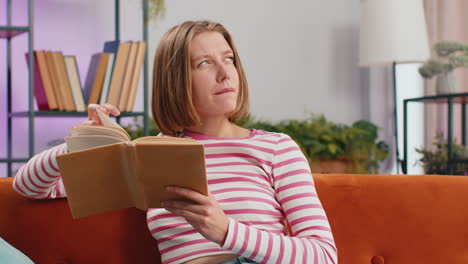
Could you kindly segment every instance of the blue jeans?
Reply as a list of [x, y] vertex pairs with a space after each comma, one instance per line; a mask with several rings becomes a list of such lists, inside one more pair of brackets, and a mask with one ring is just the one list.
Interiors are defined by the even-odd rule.
[[5, 264], [15, 264], [19, 263], [26, 264], [34, 264], [29, 258], [4, 240], [0, 237], [0, 263]]
[[220, 264], [256, 264], [258, 263], [247, 258], [240, 256], [226, 261]]

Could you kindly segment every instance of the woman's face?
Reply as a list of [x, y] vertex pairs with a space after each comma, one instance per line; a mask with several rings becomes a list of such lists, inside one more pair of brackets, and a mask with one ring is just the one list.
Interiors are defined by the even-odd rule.
[[192, 92], [194, 105], [198, 115], [202, 118], [223, 116], [227, 113], [234, 111], [236, 107], [239, 90], [239, 78], [237, 70], [234, 64], [234, 55], [232, 50], [228, 43], [220, 33], [216, 32], [204, 32], [195, 36], [192, 40], [189, 51], [191, 63], [192, 81]]

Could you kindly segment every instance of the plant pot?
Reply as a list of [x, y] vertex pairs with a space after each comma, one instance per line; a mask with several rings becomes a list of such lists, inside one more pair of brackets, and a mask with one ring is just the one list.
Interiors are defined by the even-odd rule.
[[320, 159], [317, 161], [312, 163], [311, 165], [311, 169], [313, 173], [319, 173], [323, 174], [328, 173], [348, 174], [352, 173], [351, 163], [349, 160], [343, 159]]
[[443, 74], [445, 75], [438, 76], [436, 80], [436, 93], [439, 95], [443, 94], [447, 94], [458, 93], [460, 90], [460, 83], [458, 78], [452, 74]]

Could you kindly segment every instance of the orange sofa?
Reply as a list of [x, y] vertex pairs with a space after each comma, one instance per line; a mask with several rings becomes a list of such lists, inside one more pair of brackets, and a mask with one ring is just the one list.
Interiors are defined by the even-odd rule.
[[[436, 176], [374, 175], [336, 175], [316, 174], [314, 177], [319, 195], [327, 213], [335, 238], [339, 254], [339, 264], [393, 264], [435, 263], [468, 264], [468, 182], [468, 177], [458, 176]], [[72, 263], [76, 264], [111, 263], [115, 264], [144, 263], [160, 263], [157, 247], [146, 226], [145, 212], [135, 209], [129, 209], [73, 220], [65, 199], [51, 200], [32, 200], [21, 196], [12, 189], [12, 178], [0, 178], [0, 237], [27, 255], [37, 264], [45, 264]]]

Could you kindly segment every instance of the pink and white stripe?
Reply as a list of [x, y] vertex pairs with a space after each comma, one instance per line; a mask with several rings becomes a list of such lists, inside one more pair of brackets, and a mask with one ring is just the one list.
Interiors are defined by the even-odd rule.
[[33, 157], [19, 169], [13, 183], [14, 189], [21, 194], [28, 197], [38, 199], [45, 199], [65, 197], [66, 195], [60, 175], [58, 165], [56, 160], [56, 156], [67, 152], [66, 144], [61, 144], [38, 154]]
[[[216, 198], [230, 220], [229, 230], [224, 244], [220, 246], [205, 239], [191, 229], [191, 226], [179, 226], [180, 217], [171, 218], [164, 209], [153, 209], [148, 212], [148, 221], [150, 226], [156, 227], [169, 226], [162, 232], [151, 232], [158, 241], [163, 263], [180, 263], [203, 256], [219, 254], [239, 254], [260, 263], [337, 263], [337, 255], [331, 230], [323, 208], [317, 196], [307, 161], [294, 141], [284, 134], [271, 133], [255, 130], [251, 137], [242, 139], [226, 139], [212, 138], [191, 133], [186, 134], [204, 144], [209, 190]], [[285, 222], [289, 223], [294, 237], [288, 236]]]

